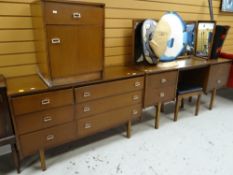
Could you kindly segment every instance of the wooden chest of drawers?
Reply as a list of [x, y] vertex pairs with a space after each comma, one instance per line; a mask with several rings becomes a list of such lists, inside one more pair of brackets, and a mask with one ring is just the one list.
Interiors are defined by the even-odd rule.
[[104, 34], [104, 6], [101, 4], [83, 4], [75, 2], [42, 0], [39, 0], [31, 4], [31, 8], [32, 14], [35, 40], [39, 74], [40, 74], [49, 86], [73, 83], [101, 78], [103, 67], [103, 52], [104, 44], [103, 46]]

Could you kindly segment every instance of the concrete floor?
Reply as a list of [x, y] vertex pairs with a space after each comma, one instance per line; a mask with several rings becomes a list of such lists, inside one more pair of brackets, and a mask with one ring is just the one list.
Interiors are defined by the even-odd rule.
[[[47, 165], [48, 169], [44, 172], [41, 172], [37, 155], [28, 159], [23, 162], [22, 171], [21, 175], [35, 175], [39, 174], [48, 175], [113, 175], [117, 174], [130, 175], [225, 175], [233, 175], [233, 90], [226, 89], [218, 92], [217, 103], [212, 111], [207, 110], [209, 98], [203, 95], [199, 116], [194, 117], [194, 104], [189, 104], [186, 100], [185, 107], [180, 113], [178, 122], [172, 122], [174, 104], [168, 104], [166, 107], [166, 113], [161, 115], [161, 124], [159, 130], [153, 129], [154, 119], [153, 121], [154, 108], [147, 109], [144, 113], [144, 119], [142, 123], [135, 123], [132, 129], [132, 139], [125, 138], [124, 127], [114, 129], [56, 149], [47, 153]], [[0, 174], [17, 174], [10, 162], [10, 155], [0, 156]]]

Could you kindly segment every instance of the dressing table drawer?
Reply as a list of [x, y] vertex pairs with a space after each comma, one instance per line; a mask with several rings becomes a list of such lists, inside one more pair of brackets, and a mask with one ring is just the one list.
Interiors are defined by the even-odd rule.
[[62, 90], [54, 91], [43, 93], [32, 95], [25, 96], [13, 98], [12, 100], [14, 112], [15, 115], [19, 115], [43, 110], [62, 106], [74, 104], [73, 93], [72, 89], [65, 89], [67, 90]]
[[37, 112], [15, 117], [16, 121], [17, 131], [20, 133], [18, 134], [23, 134], [43, 129], [57, 125], [67, 123], [73, 121], [74, 117], [74, 111], [73, 106], [66, 106], [66, 107], [50, 109], [51, 110], [46, 110], [41, 112]]
[[86, 86], [78, 88], [75, 89], [75, 95], [78, 103], [80, 103], [86, 101], [100, 98], [114, 95], [121, 94], [128, 92], [134, 91], [141, 90], [144, 88], [144, 79], [143, 77], [139, 77], [137, 78], [133, 78], [124, 80], [120, 80], [111, 82], [98, 84], [94, 85]]
[[78, 4], [74, 4], [51, 2], [46, 2], [45, 5], [45, 16], [46, 16], [45, 20], [47, 24], [93, 24], [102, 25], [103, 23], [103, 17], [104, 13], [103, 12], [103, 8], [97, 7], [99, 6], [94, 6]]
[[79, 118], [86, 117], [91, 115], [100, 113], [123, 107], [132, 105], [137, 104], [141, 104], [142, 100], [142, 91], [135, 91], [135, 92], [109, 97], [104, 98], [97, 100], [85, 102], [76, 105], [76, 110], [77, 118]]
[[173, 85], [176, 85], [177, 81], [178, 73], [178, 71], [172, 71], [168, 72], [162, 73], [150, 75], [149, 74], [146, 80], [146, 87], [153, 88], [158, 88], [165, 87]]

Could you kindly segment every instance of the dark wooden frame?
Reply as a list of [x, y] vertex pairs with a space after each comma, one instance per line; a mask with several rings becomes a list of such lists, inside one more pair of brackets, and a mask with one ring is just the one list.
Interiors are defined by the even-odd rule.
[[[198, 57], [206, 59], [210, 59], [211, 54], [213, 45], [213, 41], [215, 33], [216, 23], [216, 21], [199, 21], [197, 22], [196, 35], [195, 52], [195, 56]], [[200, 23], [210, 23], [214, 24], [213, 35], [212, 40], [211, 38], [210, 46], [208, 50], [208, 54], [205, 58], [205, 56], [201, 56], [197, 55], [197, 51], [198, 37], [198, 27]]]

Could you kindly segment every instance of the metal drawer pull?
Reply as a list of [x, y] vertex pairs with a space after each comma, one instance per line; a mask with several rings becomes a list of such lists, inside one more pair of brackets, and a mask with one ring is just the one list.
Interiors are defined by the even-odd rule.
[[133, 98], [133, 100], [138, 100], [139, 98], [139, 96], [138, 95], [134, 95]]
[[41, 102], [42, 105], [46, 105], [50, 104], [50, 99], [46, 98], [47, 99], [43, 99]]
[[161, 92], [160, 95], [161, 98], [165, 97], [165, 93], [163, 92]]
[[84, 92], [83, 97], [86, 97], [84, 98], [89, 97], [91, 96], [91, 93], [89, 92]]
[[221, 80], [217, 80], [217, 83], [220, 84], [221, 84], [222, 81]]
[[135, 81], [135, 87], [137, 87], [141, 86], [141, 84], [138, 80], [136, 83]]
[[90, 123], [85, 123], [84, 128], [87, 129], [92, 128], [92, 124]]
[[166, 83], [167, 81], [167, 79], [163, 78], [161, 79], [161, 83]]
[[133, 110], [133, 115], [137, 115], [138, 113], [138, 111], [137, 110]]
[[81, 13], [77, 12], [74, 12], [73, 14], [73, 18], [78, 19], [82, 18], [81, 17]]
[[51, 41], [52, 44], [57, 44], [61, 43], [61, 42], [60, 38], [52, 38]]
[[91, 110], [89, 106], [85, 106], [83, 110], [85, 112], [89, 112]]
[[54, 14], [58, 14], [58, 11], [56, 10], [52, 10], [53, 15]]
[[43, 118], [43, 121], [46, 123], [52, 121], [52, 117], [51, 116], [47, 116]]
[[48, 135], [46, 138], [47, 141], [51, 141], [54, 140], [55, 136], [51, 134], [52, 135]]

